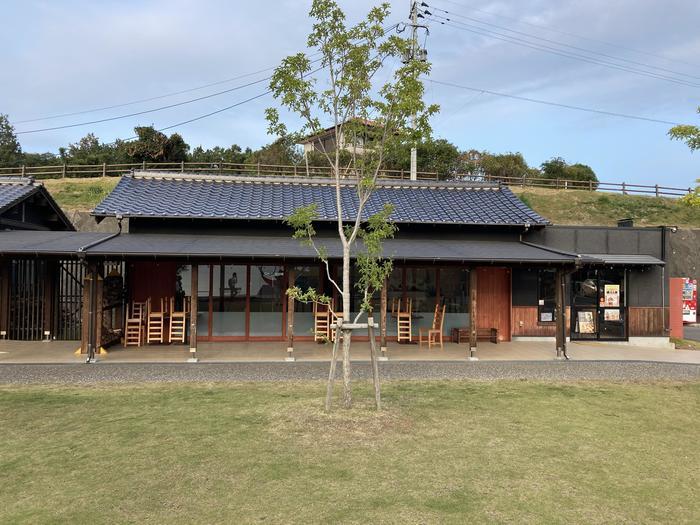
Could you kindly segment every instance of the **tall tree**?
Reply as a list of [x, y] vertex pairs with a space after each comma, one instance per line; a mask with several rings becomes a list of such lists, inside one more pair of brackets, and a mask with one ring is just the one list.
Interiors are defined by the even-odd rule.
[[15, 131], [6, 114], [0, 114], [0, 165], [11, 167], [21, 165], [23, 158], [21, 146], [17, 138]]
[[[434, 139], [429, 137], [421, 141], [417, 146], [417, 167], [418, 171], [429, 172], [436, 172], [439, 178], [444, 179], [452, 177], [459, 171], [460, 163], [460, 151], [455, 145], [445, 139]], [[388, 169], [401, 170], [410, 171], [410, 148], [401, 147], [396, 151], [387, 152], [386, 163]]]
[[[670, 129], [668, 133], [673, 140], [679, 140], [685, 142], [692, 151], [700, 150], [700, 127], [695, 125], [679, 125]], [[698, 107], [697, 111], [700, 115], [700, 107]]]
[[[352, 26], [347, 26], [344, 14], [334, 0], [314, 0], [309, 14], [314, 23], [306, 44], [320, 53], [320, 67], [305, 52], [285, 57], [273, 75], [269, 86], [280, 105], [300, 118], [303, 123], [295, 137], [318, 134], [331, 124], [335, 147], [330, 152], [321, 144], [322, 152], [332, 174], [337, 218], [337, 233], [342, 249], [342, 280], [338, 283], [331, 275], [325, 250], [314, 242], [316, 205], [300, 208], [289, 219], [297, 237], [306, 239], [325, 263], [329, 280], [342, 298], [343, 401], [346, 408], [352, 405], [350, 378], [350, 347], [352, 330], [344, 325], [351, 324], [351, 274], [352, 258], [358, 239], [365, 239], [365, 256], [355, 258], [360, 277], [358, 285], [364, 298], [361, 313], [371, 312], [371, 295], [380, 288], [392, 265], [381, 257], [381, 240], [394, 234], [390, 218], [392, 207], [388, 206], [376, 217], [367, 217], [365, 207], [374, 190], [387, 151], [400, 145], [405, 147], [431, 134], [428, 119], [439, 108], [423, 103], [424, 88], [418, 77], [430, 71], [429, 63], [415, 60], [408, 61], [396, 69], [386, 83], [379, 85], [376, 75], [389, 57], [400, 58], [409, 52], [409, 41], [396, 35], [387, 35], [383, 27], [389, 13], [389, 5], [385, 3], [371, 9], [365, 19]], [[276, 107], [266, 110], [270, 133], [282, 137], [289, 135]], [[348, 179], [354, 181], [353, 204], [347, 207], [341, 198], [341, 187]], [[335, 358], [333, 354], [326, 406], [329, 410]], [[351, 152], [349, 162], [341, 164], [340, 144]], [[325, 79], [319, 83], [317, 73]], [[414, 126], [409, 125], [415, 114]]]
[[152, 126], [134, 127], [137, 139], [130, 142], [119, 142], [118, 146], [123, 149], [131, 160], [139, 162], [178, 162], [187, 160], [187, 156], [189, 151], [189, 146], [179, 134], [175, 133], [169, 137]]
[[[669, 130], [669, 136], [674, 140], [680, 140], [686, 143], [692, 152], [693, 151], [700, 150], [700, 127], [693, 125], [680, 125], [674, 127]], [[697, 186], [694, 192], [684, 196], [681, 200], [685, 203], [691, 206], [700, 208], [700, 186]], [[700, 107], [698, 107], [696, 112], [700, 113]], [[700, 178], [695, 181], [700, 183]]]

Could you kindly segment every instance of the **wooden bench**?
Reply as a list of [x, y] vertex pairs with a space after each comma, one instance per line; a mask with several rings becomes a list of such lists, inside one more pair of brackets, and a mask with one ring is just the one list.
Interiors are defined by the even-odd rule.
[[499, 332], [498, 328], [477, 328], [477, 340], [487, 340], [495, 344], [499, 344]]
[[[487, 340], [497, 345], [499, 341], [499, 332], [498, 328], [477, 328], [477, 340]], [[460, 344], [469, 341], [469, 328], [453, 328], [451, 333], [452, 342]]]

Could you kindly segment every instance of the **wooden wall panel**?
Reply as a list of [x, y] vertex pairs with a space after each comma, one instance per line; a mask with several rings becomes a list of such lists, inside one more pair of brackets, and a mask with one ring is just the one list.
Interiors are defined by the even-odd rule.
[[[554, 323], [542, 324], [537, 324], [538, 314], [538, 310], [537, 306], [513, 306], [513, 336], [544, 337], [555, 337], [556, 327]], [[566, 334], [569, 335], [570, 329], [570, 310], [567, 306], [565, 312], [566, 318]]]
[[509, 268], [487, 267], [476, 268], [477, 276], [477, 312], [476, 319], [478, 328], [499, 328], [499, 340], [511, 341], [511, 272]]
[[146, 301], [150, 296], [156, 309], [160, 308], [160, 298], [167, 299], [175, 295], [176, 281], [177, 263], [173, 262], [134, 262], [129, 264], [128, 272], [128, 276], [130, 300], [141, 302]]
[[660, 307], [629, 307], [628, 311], [629, 327], [629, 337], [650, 337], [655, 336], [660, 337], [668, 335], [664, 331], [664, 315], [668, 315], [667, 309]]

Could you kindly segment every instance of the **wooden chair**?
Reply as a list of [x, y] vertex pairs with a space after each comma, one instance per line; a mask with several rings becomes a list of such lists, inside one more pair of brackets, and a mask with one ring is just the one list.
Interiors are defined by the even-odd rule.
[[330, 305], [318, 305], [314, 302], [314, 342], [325, 342], [329, 339], [330, 335], [331, 313], [331, 309]]
[[438, 344], [438, 339], [441, 348], [443, 348], [443, 329], [446, 306], [444, 305], [440, 308], [440, 304], [436, 304], [433, 320], [431, 328], [423, 327], [419, 328], [419, 345], [422, 346], [423, 342], [427, 341], [429, 350], [433, 344]]
[[147, 302], [132, 302], [126, 321], [124, 343], [124, 347], [131, 346], [142, 346], [144, 335], [144, 325], [147, 307]]
[[397, 308], [395, 312], [397, 320], [397, 342], [412, 342], [412, 298], [407, 298], [404, 305], [406, 310], [402, 310], [402, 301], [399, 299], [397, 303]]
[[154, 311], [152, 302], [149, 296], [147, 303], [147, 320], [146, 341], [148, 344], [155, 343], [165, 343], [165, 319], [166, 315], [165, 302], [161, 297], [159, 311]]
[[183, 343], [185, 342], [186, 334], [187, 318], [190, 310], [190, 297], [183, 297], [183, 308], [181, 311], [177, 311], [175, 305], [175, 298], [171, 297], [169, 301], [169, 341]]

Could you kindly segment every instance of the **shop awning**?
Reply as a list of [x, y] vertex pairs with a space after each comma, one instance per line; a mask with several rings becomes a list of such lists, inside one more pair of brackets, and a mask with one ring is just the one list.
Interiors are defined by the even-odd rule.
[[[1, 232], [0, 237], [0, 255], [81, 255], [111, 258], [134, 257], [194, 259], [193, 258], [277, 258], [293, 259], [315, 258], [314, 250], [290, 236], [246, 235], [150, 234], [125, 234], [114, 236], [99, 233], [61, 232]], [[512, 240], [476, 240], [452, 238], [399, 238], [386, 241], [384, 249], [385, 255], [398, 260], [504, 263], [546, 263], [573, 264], [578, 259], [576, 255], [559, 252], [548, 248]], [[320, 237], [316, 239], [317, 246], [324, 246], [330, 258], [339, 258], [343, 255], [338, 239]]]
[[9, 231], [0, 233], [0, 255], [76, 255], [81, 252], [83, 248], [114, 235], [109, 233], [44, 231]]
[[610, 265], [636, 266], [665, 265], [664, 261], [655, 257], [650, 255], [620, 254], [583, 254], [582, 257], [586, 259], [591, 259], [586, 262]]

